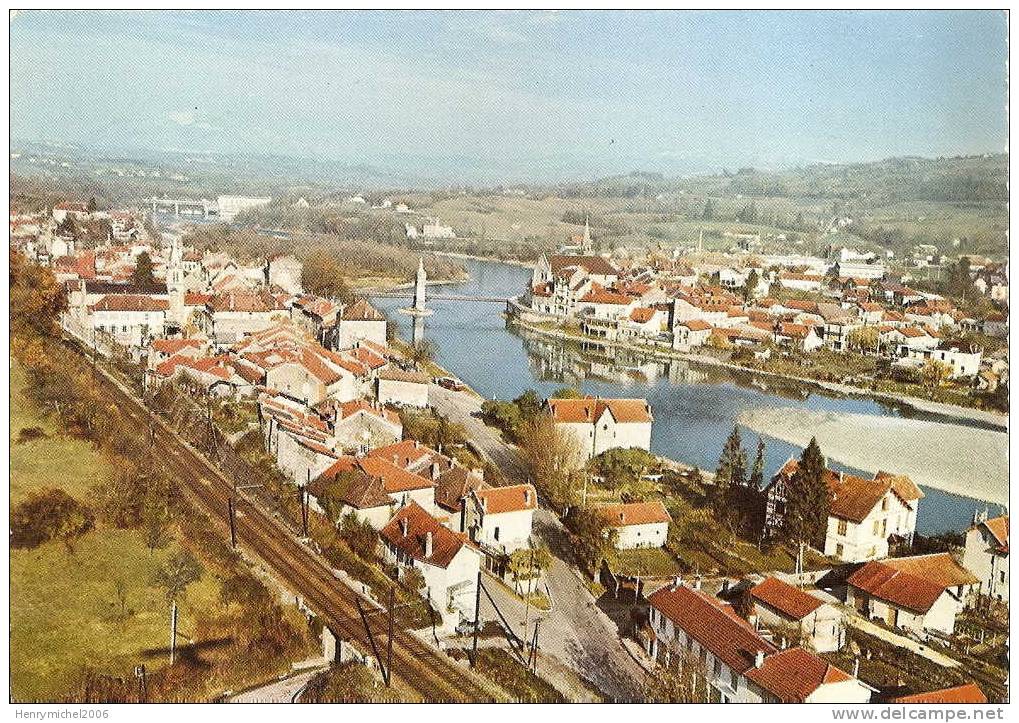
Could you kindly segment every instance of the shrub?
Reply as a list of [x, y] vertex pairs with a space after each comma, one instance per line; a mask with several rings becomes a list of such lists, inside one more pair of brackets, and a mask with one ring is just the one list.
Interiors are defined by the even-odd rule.
[[32, 548], [51, 540], [62, 539], [69, 550], [73, 551], [72, 543], [75, 538], [88, 531], [93, 526], [94, 520], [92, 511], [61, 489], [47, 488], [31, 493], [27, 499], [14, 508], [11, 515], [11, 546], [15, 548]]

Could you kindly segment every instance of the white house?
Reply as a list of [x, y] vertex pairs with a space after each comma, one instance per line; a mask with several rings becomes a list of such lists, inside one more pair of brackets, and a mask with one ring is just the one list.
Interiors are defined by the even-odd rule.
[[656, 591], [650, 596], [648, 653], [664, 667], [677, 667], [692, 675], [698, 692], [703, 692], [703, 701], [709, 703], [864, 703], [870, 700], [872, 690], [850, 675], [805, 649], [797, 647], [781, 650], [762, 636], [749, 622], [741, 618], [731, 606], [699, 590], [679, 584]]
[[[824, 543], [824, 554], [844, 562], [863, 562], [887, 557], [891, 546], [896, 543], [911, 544], [915, 532], [919, 502], [925, 495], [909, 477], [879, 471], [872, 480], [825, 469], [825, 480], [832, 496]], [[776, 474], [766, 488], [766, 523], [770, 534], [776, 534], [783, 526], [786, 504], [785, 489], [798, 467], [799, 461], [791, 458]]]
[[837, 607], [775, 577], [768, 577], [749, 590], [760, 623], [775, 632], [799, 641], [805, 646], [816, 652], [832, 652], [841, 649], [845, 641], [845, 630], [842, 614]]
[[978, 594], [990, 599], [1008, 604], [1009, 598], [1009, 515], [979, 521], [967, 531], [963, 566], [979, 579]]
[[951, 378], [973, 377], [979, 373], [982, 354], [981, 349], [962, 350], [956, 345], [948, 343], [942, 343], [934, 348], [914, 348], [904, 345], [899, 347], [899, 352], [903, 362], [921, 365], [929, 359], [941, 362], [951, 367]]
[[339, 317], [336, 328], [335, 349], [346, 349], [354, 347], [358, 342], [367, 341], [382, 347], [387, 346], [386, 319], [382, 314], [365, 300], [361, 299], [344, 308]]
[[612, 448], [636, 448], [650, 450], [651, 433], [653, 418], [650, 406], [645, 399], [606, 399], [589, 397], [580, 399], [550, 399], [545, 403], [557, 429], [570, 433], [576, 438], [585, 457], [590, 458]]
[[89, 309], [89, 322], [92, 328], [110, 335], [118, 344], [131, 347], [142, 347], [151, 339], [163, 336], [168, 303], [165, 299], [159, 299], [139, 294], [112, 294], [103, 297]]
[[267, 292], [228, 292], [213, 295], [207, 302], [200, 323], [207, 336], [221, 346], [233, 344], [249, 334], [267, 329], [288, 316], [287, 311], [281, 302]]
[[981, 581], [956, 562], [949, 552], [932, 554], [868, 562], [847, 578], [846, 603], [851, 606], [861, 615], [870, 619], [878, 619], [890, 626], [904, 629], [922, 637], [930, 630], [949, 635], [954, 633], [956, 616], [963, 610], [972, 591]]
[[656, 501], [612, 504], [599, 507], [598, 512], [605, 523], [606, 531], [616, 531], [614, 547], [621, 550], [649, 547], [662, 547], [667, 542], [669, 525], [673, 519], [660, 501]]
[[411, 372], [393, 368], [383, 370], [377, 375], [376, 384], [376, 396], [379, 404], [392, 404], [400, 406], [417, 407], [427, 407], [429, 403], [429, 387], [430, 377], [422, 372]]
[[376, 403], [357, 399], [342, 403], [327, 399], [329, 410], [328, 418], [332, 427], [332, 433], [339, 446], [345, 449], [355, 449], [362, 453], [366, 453], [370, 450], [397, 442], [402, 438], [402, 425], [399, 414]]
[[712, 325], [701, 319], [690, 319], [676, 323], [673, 329], [673, 349], [684, 351], [704, 345], [710, 336]]
[[778, 275], [778, 281], [781, 287], [808, 292], [817, 292], [821, 290], [824, 280], [823, 275], [801, 273], [783, 272]]
[[537, 507], [537, 493], [530, 483], [500, 487], [485, 487], [470, 492], [464, 500], [463, 531], [467, 533], [472, 541], [486, 548], [507, 554], [527, 547], [531, 532], [534, 511]]
[[388, 560], [404, 570], [412, 568], [419, 570], [424, 580], [424, 587], [420, 592], [442, 617], [444, 625], [453, 627], [461, 620], [474, 620], [476, 584], [481, 564], [481, 552], [472, 545], [465, 534], [449, 530], [417, 504], [412, 502], [400, 510], [380, 532]]

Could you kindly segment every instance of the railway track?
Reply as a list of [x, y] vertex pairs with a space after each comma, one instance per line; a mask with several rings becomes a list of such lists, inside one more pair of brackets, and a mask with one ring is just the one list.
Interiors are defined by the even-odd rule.
[[[216, 467], [179, 437], [165, 421], [155, 415], [105, 370], [98, 369], [106, 387], [123, 403], [121, 410], [137, 424], [139, 430], [147, 429], [151, 420], [163, 433], [155, 438], [154, 448], [160, 461], [223, 529], [229, 527], [228, 502], [232, 496], [239, 507], [236, 517], [238, 545], [246, 547], [292, 589], [303, 597], [307, 605], [319, 615], [327, 626], [343, 639], [356, 641], [368, 651], [370, 643], [357, 609], [355, 593], [340, 582], [322, 558], [293, 538], [281, 523], [257, 504], [234, 492], [233, 485]], [[504, 694], [469, 670], [463, 668], [407, 631], [396, 628], [393, 639], [392, 677], [429, 702], [483, 702], [501, 699]], [[383, 645], [387, 635], [387, 622], [378, 616], [368, 616], [376, 644]]]

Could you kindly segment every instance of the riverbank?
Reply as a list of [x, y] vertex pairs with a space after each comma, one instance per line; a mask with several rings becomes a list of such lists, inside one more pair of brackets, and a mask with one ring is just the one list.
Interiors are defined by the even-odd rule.
[[739, 417], [740, 424], [758, 433], [804, 448], [812, 437], [816, 438], [825, 456], [845, 465], [873, 474], [881, 470], [907, 475], [920, 485], [998, 505], [1008, 505], [1008, 434], [959, 425], [902, 418], [785, 408], [745, 410]]
[[661, 360], [680, 360], [742, 372], [762, 375], [803, 384], [839, 394], [895, 403], [919, 411], [954, 420], [970, 421], [992, 426], [1003, 431], [1007, 430], [1008, 416], [995, 412], [932, 401], [910, 396], [883, 392], [832, 382], [790, 375], [748, 367], [706, 355], [616, 341], [610, 341], [579, 334], [568, 333], [560, 329], [551, 329], [515, 318], [511, 318], [511, 323], [523, 329], [552, 338], [567, 341], [594, 342], [607, 347], [623, 349]]
[[532, 261], [522, 261], [514, 259], [504, 259], [480, 256], [455, 252], [435, 252], [435, 255], [448, 257], [452, 258], [463, 259], [493, 263], [497, 263], [522, 268], [533, 269], [536, 263]]

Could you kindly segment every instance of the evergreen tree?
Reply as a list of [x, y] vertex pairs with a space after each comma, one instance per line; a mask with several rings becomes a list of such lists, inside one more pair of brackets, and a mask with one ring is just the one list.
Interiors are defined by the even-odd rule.
[[94, 196], [91, 196], [88, 202], [87, 209], [90, 214], [95, 213], [98, 209], [96, 200]]
[[759, 438], [756, 455], [749, 482], [750, 487], [757, 490], [762, 490], [764, 486], [764, 458], [765, 446], [763, 439]]
[[797, 469], [786, 486], [786, 508], [784, 526], [785, 535], [790, 541], [801, 542], [820, 547], [823, 542], [831, 505], [831, 493], [825, 480], [825, 461], [816, 438], [812, 438], [802, 455]]
[[153, 263], [148, 253], [144, 251], [137, 256], [135, 268], [132, 273], [132, 279], [133, 283], [140, 286], [154, 284]]
[[733, 429], [726, 441], [721, 454], [715, 477], [714, 502], [717, 514], [728, 519], [732, 514], [733, 489], [744, 487], [746, 483], [746, 454], [742, 447], [742, 442], [738, 426], [734, 425]]
[[708, 198], [704, 206], [702, 214], [702, 220], [712, 220], [714, 217], [714, 205], [712, 200]]

